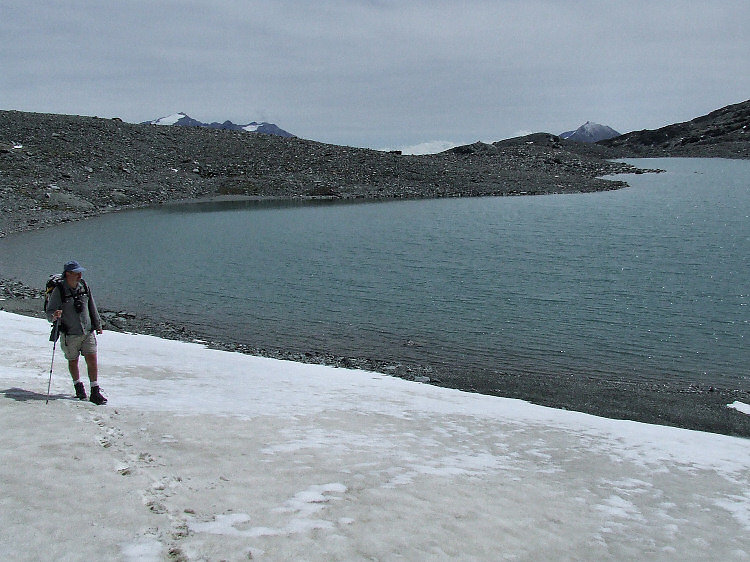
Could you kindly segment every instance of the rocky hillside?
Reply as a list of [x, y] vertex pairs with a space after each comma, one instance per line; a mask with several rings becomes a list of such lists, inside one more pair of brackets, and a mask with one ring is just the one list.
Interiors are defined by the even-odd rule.
[[597, 144], [612, 150], [614, 155], [621, 157], [651, 157], [678, 156], [740, 158], [750, 158], [750, 100], [722, 108], [687, 122], [670, 125], [654, 130], [645, 130], [628, 133], [612, 139], [602, 141]]
[[581, 148], [548, 134], [520, 139], [513, 143], [477, 144], [435, 155], [413, 156], [325, 144], [301, 139], [195, 127], [165, 127], [128, 123], [115, 119], [0, 111], [0, 235], [117, 209], [161, 203], [174, 200], [222, 196], [361, 198], [373, 199], [557, 193], [606, 190], [623, 186], [622, 182], [608, 182], [595, 177], [633, 169], [628, 166], [607, 161], [604, 148]]

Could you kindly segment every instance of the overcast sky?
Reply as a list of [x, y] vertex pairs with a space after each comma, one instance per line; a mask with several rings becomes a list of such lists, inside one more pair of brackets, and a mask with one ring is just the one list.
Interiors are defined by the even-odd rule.
[[378, 148], [400, 148], [432, 141], [459, 143], [497, 140], [532, 131], [563, 132], [590, 120], [625, 132], [688, 120], [723, 106], [750, 98], [750, 1], [642, 0], [617, 1], [595, 0], [209, 0], [117, 0], [1, 1], [0, 9], [0, 109], [113, 117], [136, 123], [183, 111], [200, 121], [270, 121], [298, 136], [331, 143]]

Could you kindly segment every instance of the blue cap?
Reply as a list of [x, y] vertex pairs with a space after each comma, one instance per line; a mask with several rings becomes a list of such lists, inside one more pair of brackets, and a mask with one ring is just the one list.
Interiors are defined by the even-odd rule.
[[81, 273], [86, 270], [76, 261], [68, 261], [64, 266], [64, 272], [70, 272]]

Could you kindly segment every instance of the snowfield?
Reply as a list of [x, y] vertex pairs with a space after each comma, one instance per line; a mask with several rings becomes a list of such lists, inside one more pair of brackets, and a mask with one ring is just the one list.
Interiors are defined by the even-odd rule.
[[[45, 402], [52, 349], [47, 321], [0, 312], [0, 483], [0, 551], [7, 560], [637, 560], [750, 560], [750, 440], [600, 417], [415, 383], [374, 373], [259, 358], [146, 336], [106, 332], [99, 338], [100, 382], [110, 404], [102, 407], [75, 400], [63, 356], [57, 348], [49, 405]], [[736, 415], [746, 415], [749, 406], [735, 402]]]

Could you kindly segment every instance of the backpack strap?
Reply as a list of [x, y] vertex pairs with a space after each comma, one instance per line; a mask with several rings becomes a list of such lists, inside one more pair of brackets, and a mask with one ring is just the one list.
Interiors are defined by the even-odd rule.
[[64, 303], [68, 299], [73, 297], [77, 295], [83, 295], [85, 294], [90, 295], [89, 288], [85, 280], [81, 279], [81, 282], [83, 286], [83, 291], [77, 292], [79, 291], [74, 292], [71, 288], [65, 286], [66, 284], [64, 280], [59, 283], [62, 299]]
[[[59, 277], [51, 276], [47, 283], [43, 307], [45, 311], [52, 292], [56, 287], [59, 291], [61, 300], [63, 304], [70, 298], [74, 297], [74, 293], [68, 287], [66, 291], [66, 285], [64, 277]], [[81, 279], [81, 283], [83, 284], [83, 291], [78, 294], [86, 294], [91, 296], [90, 290], [85, 280]]]
[[73, 296], [71, 293], [65, 290], [65, 286], [64, 281], [61, 281], [57, 283], [57, 288], [59, 289], [62, 303], [66, 303], [64, 302]]
[[61, 298], [62, 303], [65, 303], [68, 299], [73, 298], [78, 295], [82, 295], [86, 294], [90, 296], [90, 291], [88, 286], [84, 280], [81, 280], [83, 287], [83, 291], [78, 292], [71, 289], [67, 285], [64, 280], [56, 284], [60, 292]]

